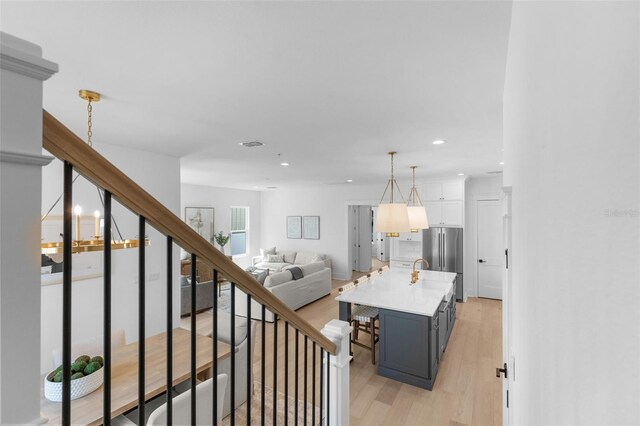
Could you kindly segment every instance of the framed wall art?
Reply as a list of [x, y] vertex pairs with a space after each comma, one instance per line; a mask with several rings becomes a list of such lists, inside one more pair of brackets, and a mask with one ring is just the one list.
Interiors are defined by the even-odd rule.
[[200, 235], [208, 241], [212, 241], [214, 234], [214, 208], [204, 207], [185, 207], [185, 222]]
[[303, 239], [309, 239], [320, 240], [320, 216], [303, 216]]
[[302, 239], [302, 216], [287, 216], [287, 239]]

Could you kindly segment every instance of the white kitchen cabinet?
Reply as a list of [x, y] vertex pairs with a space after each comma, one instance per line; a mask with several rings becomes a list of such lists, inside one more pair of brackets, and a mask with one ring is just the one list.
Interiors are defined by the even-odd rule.
[[453, 180], [451, 181], [446, 181], [428, 182], [423, 184], [421, 194], [423, 201], [464, 200], [464, 181], [460, 180]]
[[464, 219], [463, 201], [430, 201], [424, 203], [427, 211], [428, 222], [430, 227], [447, 226], [463, 227]]
[[419, 188], [419, 193], [423, 201], [434, 201], [441, 200], [442, 196], [442, 182], [430, 182], [423, 184], [422, 188]]
[[442, 200], [464, 200], [464, 185], [463, 181], [452, 181], [448, 182], [442, 182]]
[[396, 260], [392, 259], [390, 262], [390, 268], [402, 268], [411, 269], [413, 264], [413, 261], [401, 260]]
[[443, 225], [456, 226], [463, 226], [463, 218], [464, 214], [463, 209], [463, 205], [462, 201], [444, 201], [441, 203], [442, 207], [442, 219]]
[[428, 223], [430, 227], [439, 226], [442, 222], [442, 201], [428, 201], [424, 203], [426, 210]]
[[422, 231], [418, 232], [406, 232], [400, 233], [400, 237], [397, 237], [398, 241], [410, 241], [421, 242], [422, 240]]

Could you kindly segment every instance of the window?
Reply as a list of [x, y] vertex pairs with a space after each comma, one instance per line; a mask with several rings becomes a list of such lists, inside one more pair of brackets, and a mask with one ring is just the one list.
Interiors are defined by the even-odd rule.
[[247, 237], [249, 228], [248, 224], [249, 214], [249, 207], [231, 207], [231, 227], [230, 231], [231, 235], [230, 243], [231, 247], [231, 255], [244, 255], [248, 253], [248, 241]]

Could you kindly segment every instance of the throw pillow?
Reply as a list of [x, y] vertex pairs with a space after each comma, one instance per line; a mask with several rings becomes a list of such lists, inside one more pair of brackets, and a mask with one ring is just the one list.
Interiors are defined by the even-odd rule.
[[262, 257], [263, 261], [268, 261], [267, 259], [268, 255], [275, 255], [276, 253], [276, 248], [275, 246], [267, 249], [260, 249], [260, 256]]
[[266, 262], [271, 263], [284, 263], [284, 256], [282, 255], [269, 254], [267, 257], [267, 258]]
[[269, 273], [269, 269], [265, 269], [267, 270], [264, 270], [255, 275], [254, 275], [256, 279], [260, 284], [264, 285], [264, 282]]

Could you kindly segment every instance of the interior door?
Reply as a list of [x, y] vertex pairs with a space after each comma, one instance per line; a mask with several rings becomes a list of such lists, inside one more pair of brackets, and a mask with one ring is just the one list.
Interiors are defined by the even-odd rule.
[[373, 233], [372, 218], [372, 210], [370, 206], [358, 206], [357, 219], [358, 224], [357, 227], [358, 233], [357, 238], [358, 254], [357, 258], [358, 258], [356, 270], [362, 272], [368, 272], [371, 270], [372, 262], [372, 237]]
[[498, 299], [502, 300], [502, 288], [504, 260], [503, 237], [503, 226], [502, 203], [498, 200], [479, 200], [477, 206], [477, 263], [478, 293], [479, 297]]

